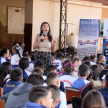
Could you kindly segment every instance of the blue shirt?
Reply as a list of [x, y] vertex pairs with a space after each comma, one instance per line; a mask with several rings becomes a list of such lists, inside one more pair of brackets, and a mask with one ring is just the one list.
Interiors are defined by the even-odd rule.
[[73, 82], [72, 88], [80, 89], [88, 83], [90, 82], [84, 78], [78, 78], [77, 80]]
[[31, 102], [27, 102], [25, 106], [25, 107], [22, 108], [47, 108], [45, 106], [35, 103]]
[[3, 90], [3, 95], [7, 94], [8, 93], [13, 90], [16, 86], [20, 84], [22, 82], [9, 80], [4, 86], [3, 88], [4, 92]]
[[59, 103], [57, 107], [55, 108], [59, 108], [61, 103], [61, 101], [59, 101]]

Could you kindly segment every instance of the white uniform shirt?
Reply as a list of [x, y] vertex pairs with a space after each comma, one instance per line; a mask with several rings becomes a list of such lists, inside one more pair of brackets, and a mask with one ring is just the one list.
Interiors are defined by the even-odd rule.
[[2, 57], [1, 58], [1, 64], [4, 62], [6, 62], [6, 59]]
[[91, 66], [92, 65], [96, 65], [96, 62], [92, 61], [90, 61]]
[[67, 105], [66, 96], [64, 92], [60, 91], [60, 102], [61, 100], [60, 107], [58, 108], [67, 108]]
[[70, 75], [64, 75], [60, 76], [60, 82], [64, 82], [64, 87], [72, 87], [73, 82], [77, 79], [76, 78]]
[[11, 59], [11, 64], [14, 65], [19, 65], [19, 61], [20, 59], [18, 54], [14, 54]]

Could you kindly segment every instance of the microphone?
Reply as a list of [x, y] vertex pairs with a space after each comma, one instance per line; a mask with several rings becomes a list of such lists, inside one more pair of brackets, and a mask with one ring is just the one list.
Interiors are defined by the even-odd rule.
[[[46, 32], [45, 31], [40, 35], [43, 36], [45, 37], [46, 36]], [[39, 40], [42, 42], [45, 40], [43, 39]]]

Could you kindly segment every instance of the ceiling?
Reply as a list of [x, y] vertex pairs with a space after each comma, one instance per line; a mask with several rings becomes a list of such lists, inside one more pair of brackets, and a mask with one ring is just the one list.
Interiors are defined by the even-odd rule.
[[86, 1], [99, 3], [102, 3], [104, 5], [108, 5], [108, 0], [83, 0]]

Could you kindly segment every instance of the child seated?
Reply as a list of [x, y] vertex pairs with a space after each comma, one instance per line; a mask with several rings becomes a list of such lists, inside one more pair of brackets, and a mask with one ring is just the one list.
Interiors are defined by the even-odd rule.
[[103, 96], [101, 95], [102, 94], [94, 90], [92, 90], [88, 92], [85, 96], [82, 103], [82, 108], [106, 108], [105, 102]]
[[29, 94], [29, 98], [30, 102], [27, 102], [24, 108], [36, 108], [34, 107], [39, 108], [51, 108], [52, 102], [53, 102], [52, 95], [50, 88], [51, 87], [43, 86], [36, 86], [38, 87], [34, 87], [30, 90]]
[[27, 77], [32, 73], [28, 70], [29, 62], [28, 58], [24, 57], [22, 57], [19, 62], [19, 66], [23, 71], [23, 81], [26, 81]]
[[[68, 60], [64, 62], [63, 67], [63, 73], [61, 77], [60, 75], [60, 81], [63, 82], [64, 82], [64, 87], [72, 87], [73, 82], [77, 79], [73, 76], [77, 74], [74, 74], [73, 70], [74, 72], [74, 67], [75, 65]], [[66, 64], [66, 62], [67, 62], [67, 63]]]
[[13, 90], [16, 86], [20, 84], [23, 79], [23, 73], [22, 69], [18, 68], [16, 68], [12, 70], [10, 74], [10, 79], [12, 80], [10, 80], [4, 85], [3, 89], [4, 91], [3, 90], [3, 95], [7, 94], [8, 93]]
[[[38, 74], [32, 74], [29, 76], [28, 77], [26, 81], [27, 82], [23, 82], [17, 86], [10, 92], [4, 95], [0, 98], [1, 101], [2, 99], [5, 103], [5, 108], [23, 108], [24, 107], [26, 103], [30, 101], [29, 98], [29, 93], [30, 89], [34, 86], [41, 85], [43, 85], [44, 81], [42, 77]], [[10, 104], [11, 103], [13, 104]]]
[[34, 55], [31, 56], [31, 61], [30, 61], [28, 69], [31, 71], [34, 69]]
[[0, 65], [4, 62], [8, 61], [5, 59], [9, 57], [9, 50], [6, 48], [2, 48], [0, 52]]
[[81, 65], [80, 65], [78, 73], [79, 74], [79, 78], [75, 81], [73, 83], [72, 88], [80, 89], [88, 83], [90, 82], [87, 80], [86, 81], [87, 76], [89, 73], [89, 67], [87, 65], [83, 64]]
[[95, 65], [96, 63], [96, 57], [93, 53], [91, 56], [90, 54], [90, 61], [91, 65]]
[[[34, 73], [39, 74], [43, 79], [43, 73], [44, 73], [42, 69], [37, 67], [38, 68], [33, 68], [35, 69], [31, 72]], [[45, 83], [42, 85], [47, 86], [47, 84]]]
[[107, 65], [106, 64], [105, 56], [104, 55], [100, 55], [99, 58], [99, 64], [101, 64], [103, 66]]
[[57, 70], [56, 66], [53, 65], [49, 65], [46, 69], [47, 74], [51, 72], [57, 72]]
[[12, 51], [13, 55], [11, 59], [12, 68], [14, 68], [18, 67], [20, 59], [22, 57], [22, 53], [24, 53], [20, 51], [21, 49], [20, 48], [22, 47], [18, 46], [13, 46]]
[[53, 85], [48, 86], [50, 87], [52, 93], [52, 97], [53, 101], [51, 108], [59, 108], [60, 106], [61, 101], [60, 100], [60, 90], [57, 86]]
[[104, 82], [103, 83], [103, 87], [105, 88], [100, 89], [99, 92], [103, 95], [105, 102], [108, 108], [108, 72], [105, 76]]
[[[59, 76], [57, 73], [53, 72], [52, 72], [48, 74], [47, 77], [47, 84], [50, 85], [55, 85], [59, 88], [60, 87], [60, 83]], [[60, 102], [61, 100], [60, 107], [58, 108], [66, 108], [66, 97], [64, 93], [65, 92], [60, 91]]]
[[52, 62], [54, 63], [51, 63], [57, 67], [57, 72], [60, 72], [62, 69], [62, 63], [61, 59], [62, 55], [63, 54], [59, 53], [56, 55], [56, 59]]

